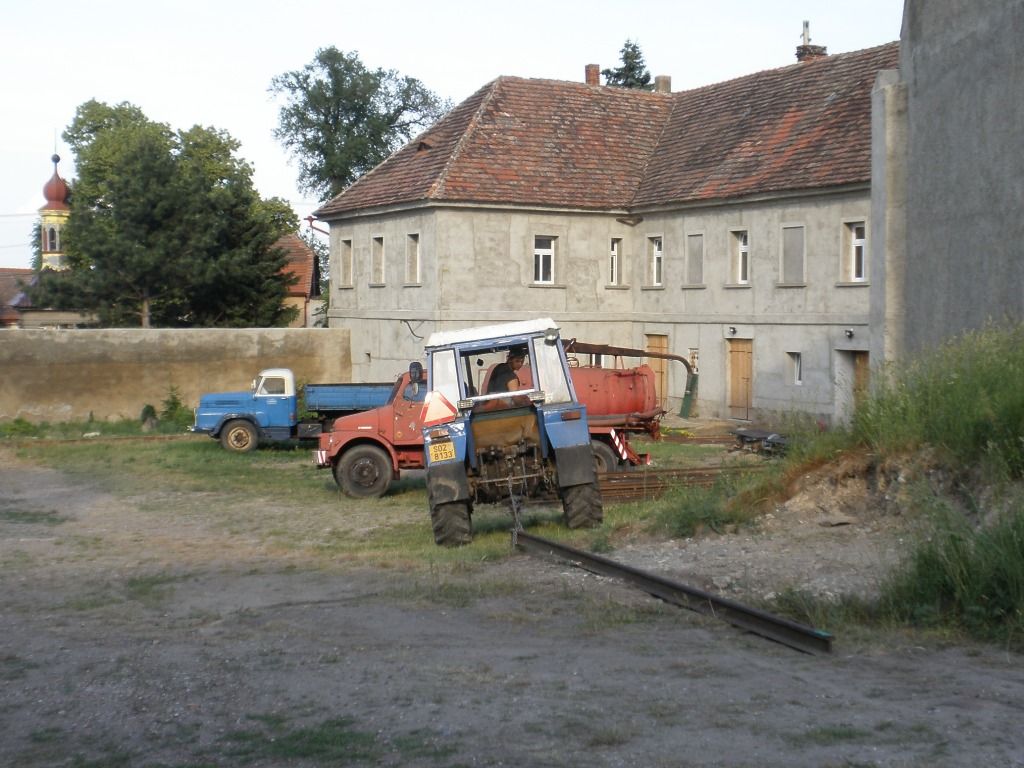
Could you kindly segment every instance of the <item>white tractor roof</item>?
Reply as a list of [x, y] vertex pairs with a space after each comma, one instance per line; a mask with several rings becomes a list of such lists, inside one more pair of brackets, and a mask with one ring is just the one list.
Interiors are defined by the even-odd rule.
[[549, 329], [559, 327], [551, 318], [538, 318], [540, 319], [446, 331], [438, 331], [431, 334], [427, 340], [426, 347], [436, 347], [508, 336], [519, 336], [537, 333], [543, 333]]

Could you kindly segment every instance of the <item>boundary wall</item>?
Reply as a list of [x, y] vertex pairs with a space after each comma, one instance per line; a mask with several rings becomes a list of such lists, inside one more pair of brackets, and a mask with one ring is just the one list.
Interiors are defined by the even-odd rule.
[[70, 421], [139, 418], [146, 403], [160, 411], [173, 386], [186, 406], [194, 409], [202, 392], [246, 390], [259, 369], [274, 367], [292, 368], [299, 382], [340, 383], [352, 381], [350, 332], [347, 328], [275, 329], [151, 329], [43, 330], [13, 329], [0, 331], [0, 422], [21, 418], [33, 423]]

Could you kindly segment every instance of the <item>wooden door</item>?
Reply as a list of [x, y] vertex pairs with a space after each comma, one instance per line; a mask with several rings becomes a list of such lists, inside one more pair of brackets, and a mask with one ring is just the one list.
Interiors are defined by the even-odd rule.
[[[656, 395], [659, 407], [664, 408], [668, 390], [667, 371], [667, 361], [663, 358], [648, 358], [647, 363], [655, 374], [655, 383]], [[668, 353], [668, 335], [646, 334], [646, 351]]]
[[752, 400], [752, 339], [733, 339], [728, 341], [729, 391], [728, 405], [730, 418], [749, 420]]
[[852, 353], [853, 359], [854, 375], [853, 396], [855, 409], [861, 404], [868, 391], [870, 374], [869, 353], [866, 351], [855, 351]]

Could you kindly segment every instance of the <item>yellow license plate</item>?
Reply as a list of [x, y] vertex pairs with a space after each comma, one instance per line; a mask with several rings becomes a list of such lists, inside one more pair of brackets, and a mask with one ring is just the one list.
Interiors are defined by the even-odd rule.
[[454, 445], [452, 441], [442, 441], [429, 444], [429, 452], [430, 462], [433, 463], [454, 460], [456, 456]]

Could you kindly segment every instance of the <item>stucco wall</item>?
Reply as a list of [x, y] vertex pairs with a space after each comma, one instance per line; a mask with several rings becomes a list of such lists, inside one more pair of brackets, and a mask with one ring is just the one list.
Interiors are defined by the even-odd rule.
[[[835, 350], [866, 350], [869, 338], [869, 280], [853, 284], [845, 279], [841, 268], [844, 225], [851, 221], [871, 222], [870, 190], [863, 188], [648, 214], [632, 226], [613, 213], [557, 212], [441, 207], [362, 216], [331, 222], [332, 255], [342, 240], [352, 242], [353, 278], [351, 286], [338, 286], [339, 269], [333, 256], [330, 325], [345, 325], [353, 330], [353, 370], [360, 381], [386, 378], [422, 356], [423, 338], [438, 330], [550, 316], [560, 324], [564, 337], [644, 349], [648, 333], [668, 336], [669, 351], [686, 356], [690, 348], [700, 350], [699, 411], [708, 416], [727, 414], [727, 328], [737, 326], [737, 338], [753, 339], [754, 409], [765, 412], [795, 408], [828, 418], [837, 413]], [[805, 227], [805, 277], [799, 285], [779, 286], [783, 225]], [[748, 286], [734, 286], [730, 267], [731, 229], [745, 228], [750, 234], [750, 281]], [[533, 284], [534, 236], [557, 237], [553, 285]], [[410, 232], [419, 234], [422, 279], [415, 285], [404, 283], [404, 243]], [[704, 235], [703, 282], [690, 285], [685, 242], [694, 234]], [[651, 236], [663, 239], [663, 286], [651, 286], [647, 251]], [[373, 284], [369, 274], [371, 239], [384, 238], [386, 271], [385, 284]], [[621, 238], [622, 284], [609, 286], [608, 251], [611, 238]], [[685, 370], [670, 366], [669, 406], [677, 408], [685, 389]], [[803, 354], [805, 380], [798, 386], [788, 380], [789, 351]]]
[[174, 386], [185, 404], [194, 408], [201, 393], [246, 389], [257, 370], [269, 367], [291, 367], [300, 382], [334, 383], [352, 381], [350, 331], [346, 328], [325, 329], [55, 330], [8, 330], [0, 332], [0, 421], [19, 417], [32, 421], [61, 421], [93, 418], [100, 419], [137, 418], [145, 404], [158, 408]]
[[989, 319], [1024, 319], [1024, 215], [1024, 152], [1022, 148], [1024, 57], [1020, 55], [1024, 21], [1024, 0], [974, 0], [947, 4], [931, 0], [907, 0], [904, 12], [900, 71], [907, 90], [907, 278], [905, 284], [906, 352], [927, 348], [962, 330], [981, 326]]

